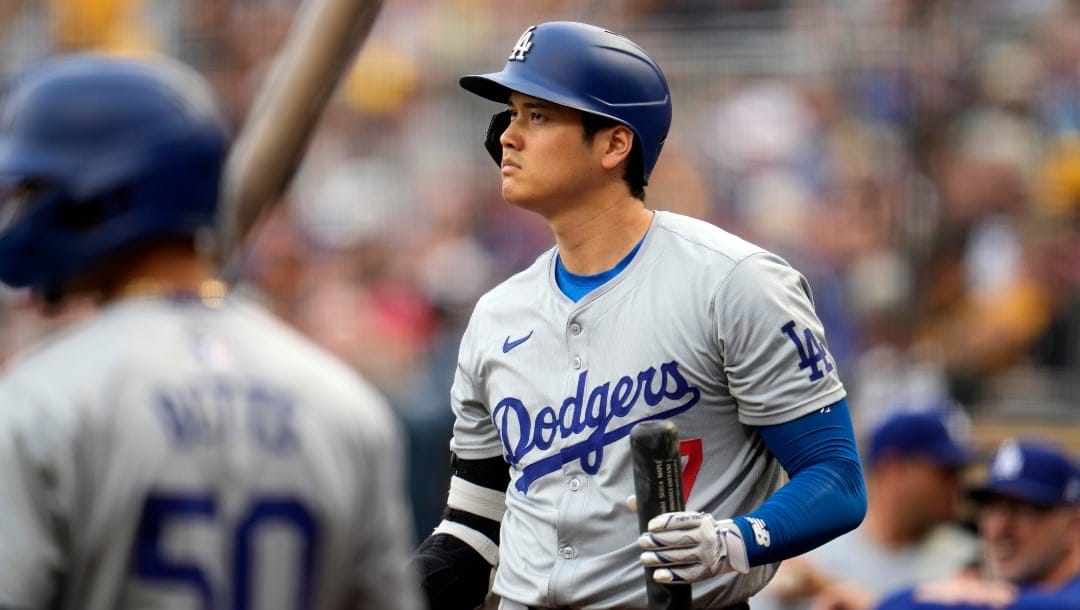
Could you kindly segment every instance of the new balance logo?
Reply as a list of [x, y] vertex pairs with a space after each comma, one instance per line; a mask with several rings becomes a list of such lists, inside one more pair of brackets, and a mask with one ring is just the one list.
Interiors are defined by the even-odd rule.
[[534, 25], [525, 30], [513, 48], [508, 60], [513, 61], [525, 61], [525, 56], [531, 49], [533, 45], [532, 38], [536, 26]]
[[766, 524], [762, 519], [758, 518], [747, 517], [747, 520], [750, 524], [755, 537], [755, 542], [762, 547], [769, 547], [771, 543], [771, 536]]
[[534, 331], [529, 331], [531, 332], [527, 335], [518, 339], [512, 340], [508, 336], [504, 342], [502, 349], [503, 353], [508, 353], [513, 349], [524, 343], [530, 339]]

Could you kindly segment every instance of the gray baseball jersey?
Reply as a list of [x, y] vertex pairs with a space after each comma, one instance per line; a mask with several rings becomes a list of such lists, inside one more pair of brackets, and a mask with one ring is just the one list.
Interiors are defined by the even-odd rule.
[[254, 305], [231, 300], [216, 308], [193, 301], [143, 298], [118, 302], [21, 359], [0, 382], [0, 607], [99, 610], [123, 608], [216, 609], [380, 608], [419, 609], [415, 578], [406, 569], [412, 527], [404, 494], [402, 432], [382, 398], [348, 369]]
[[[657, 212], [638, 253], [620, 274], [575, 304], [561, 292], [554, 281], [555, 250], [545, 253], [529, 268], [496, 287], [478, 302], [463, 339], [451, 397], [456, 417], [451, 449], [465, 460], [504, 456], [511, 468], [494, 591], [503, 597], [526, 605], [637, 609], [646, 607], [643, 569], [638, 562], [638, 521], [624, 501], [634, 493], [629, 431], [635, 423], [649, 419], [671, 419], [680, 431], [688, 509], [706, 511], [724, 519], [755, 509], [782, 484], [783, 470], [751, 427], [782, 423], [830, 405], [844, 397], [805, 278], [779, 258], [708, 223], [671, 213]], [[694, 585], [695, 607], [718, 607], [746, 599], [767, 583], [777, 566], [758, 566], [745, 575], [730, 574]]]

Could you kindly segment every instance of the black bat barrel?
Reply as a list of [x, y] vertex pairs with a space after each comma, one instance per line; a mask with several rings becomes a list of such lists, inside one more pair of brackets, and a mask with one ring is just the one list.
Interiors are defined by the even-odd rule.
[[[631, 432], [631, 445], [633, 460], [634, 481], [640, 532], [645, 533], [649, 520], [660, 514], [684, 510], [681, 459], [679, 449], [679, 435], [676, 425], [669, 421], [646, 421], [635, 425]], [[670, 585], [654, 582], [653, 577], [654, 568], [645, 568], [646, 585], [650, 610], [690, 610], [692, 597], [690, 584]]]

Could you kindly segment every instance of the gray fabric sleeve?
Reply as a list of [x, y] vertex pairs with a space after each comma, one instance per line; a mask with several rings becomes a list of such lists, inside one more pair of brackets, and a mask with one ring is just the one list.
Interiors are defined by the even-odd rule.
[[746, 257], [736, 265], [715, 296], [717, 336], [731, 393], [739, 403], [739, 420], [748, 425], [769, 425], [786, 422], [836, 401], [845, 395], [832, 356], [828, 353], [823, 327], [816, 314], [809, 285], [802, 275], [777, 256], [765, 251]]

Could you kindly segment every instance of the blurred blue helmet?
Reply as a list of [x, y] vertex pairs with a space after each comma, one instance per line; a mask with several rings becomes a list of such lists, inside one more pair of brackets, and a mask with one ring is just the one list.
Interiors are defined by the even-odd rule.
[[[630, 128], [640, 144], [644, 180], [646, 184], [659, 156], [670, 127], [672, 115], [671, 97], [667, 81], [659, 66], [638, 46], [627, 38], [596, 26], [573, 22], [549, 22], [529, 27], [516, 42], [502, 71], [495, 73], [463, 76], [460, 80], [461, 87], [495, 102], [506, 103], [513, 91], [614, 120]], [[489, 145], [489, 151], [498, 162], [501, 151], [493, 151]]]
[[0, 104], [0, 235], [0, 281], [11, 286], [54, 291], [107, 256], [151, 239], [190, 237], [214, 222], [220, 173], [228, 145], [226, 124], [210, 85], [190, 68], [169, 60], [131, 60], [81, 55], [51, 61], [16, 78]]

